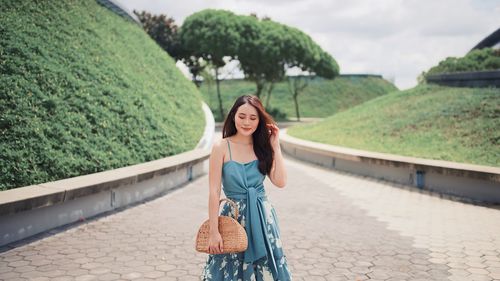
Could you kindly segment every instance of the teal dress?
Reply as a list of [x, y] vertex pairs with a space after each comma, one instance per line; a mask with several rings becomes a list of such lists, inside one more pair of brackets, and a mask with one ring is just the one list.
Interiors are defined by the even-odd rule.
[[[245, 229], [248, 237], [248, 247], [245, 252], [230, 254], [209, 254], [202, 275], [202, 280], [230, 281], [248, 281], [252, 280], [261, 281], [287, 281], [292, 280], [291, 273], [288, 267], [286, 257], [283, 250], [276, 212], [267, 198], [263, 183], [265, 176], [258, 169], [258, 159], [245, 163], [240, 163], [232, 160], [230, 145], [227, 140], [230, 160], [222, 164], [222, 186], [225, 196], [235, 202], [239, 210], [238, 221]], [[220, 214], [233, 217], [234, 213], [230, 205], [225, 203]]]

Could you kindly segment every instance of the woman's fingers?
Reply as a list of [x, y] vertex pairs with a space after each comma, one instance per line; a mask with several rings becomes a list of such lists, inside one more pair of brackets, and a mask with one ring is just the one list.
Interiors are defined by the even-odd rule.
[[269, 127], [275, 130], [276, 130], [280, 129], [274, 124], [268, 124]]
[[210, 247], [208, 249], [209, 254], [219, 254], [223, 252], [223, 244], [221, 241], [217, 246], [213, 247], [208, 246]]
[[212, 254], [218, 254], [218, 250], [217, 247], [209, 247], [209, 253]]
[[270, 130], [271, 134], [272, 133], [279, 131], [279, 128], [274, 124], [267, 124], [267, 126]]

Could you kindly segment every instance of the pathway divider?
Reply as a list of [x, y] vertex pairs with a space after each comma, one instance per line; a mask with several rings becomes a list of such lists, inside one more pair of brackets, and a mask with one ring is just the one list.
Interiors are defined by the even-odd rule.
[[448, 195], [462, 201], [473, 203], [500, 204], [500, 168], [447, 161], [426, 159], [360, 150], [308, 141], [287, 135], [287, 129], [281, 129], [280, 134], [280, 141], [282, 149], [285, 153], [295, 158], [330, 168], [412, 186], [416, 188]]

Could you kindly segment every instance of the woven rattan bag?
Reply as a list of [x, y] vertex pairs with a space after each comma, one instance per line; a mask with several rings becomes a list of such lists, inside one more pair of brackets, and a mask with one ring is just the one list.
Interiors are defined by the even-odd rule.
[[[248, 243], [247, 235], [245, 230], [237, 220], [238, 216], [238, 209], [236, 205], [231, 199], [224, 198], [219, 201], [219, 207], [222, 202], [226, 201], [230, 204], [234, 211], [234, 218], [227, 216], [218, 216], [218, 228], [223, 241], [223, 250], [222, 254], [243, 252], [247, 249]], [[209, 227], [209, 220], [206, 220], [201, 226], [198, 231], [196, 239], [196, 250], [199, 252], [208, 253]]]

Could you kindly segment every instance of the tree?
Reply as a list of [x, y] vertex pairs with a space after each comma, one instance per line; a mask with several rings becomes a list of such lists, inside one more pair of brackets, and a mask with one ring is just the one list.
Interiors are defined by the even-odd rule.
[[275, 83], [283, 80], [287, 69], [297, 67], [308, 74], [288, 79], [290, 91], [294, 99], [297, 117], [300, 121], [298, 105], [298, 96], [308, 84], [308, 80], [316, 75], [327, 78], [332, 78], [338, 75], [338, 66], [334, 59], [320, 48], [310, 37], [299, 30], [273, 21], [268, 18], [260, 20], [253, 14], [247, 17], [239, 16], [239, 31], [242, 37], [238, 54], [238, 59], [247, 79], [256, 82], [256, 95], [260, 98], [262, 92], [267, 84], [266, 108], [269, 108], [270, 99]]
[[262, 43], [260, 39], [262, 31], [259, 24], [258, 19], [254, 14], [250, 16], [243, 16], [239, 17], [238, 27], [238, 31], [240, 34], [242, 39], [237, 54], [241, 70], [245, 73], [245, 78], [256, 83], [256, 90], [255, 94], [258, 98], [264, 86], [264, 78], [262, 73], [265, 69], [265, 65], [261, 64], [264, 60], [261, 47]]
[[295, 28], [287, 27], [286, 36], [284, 40], [284, 51], [283, 55], [285, 59], [287, 68], [297, 67], [305, 74], [296, 76], [295, 78], [289, 77], [288, 79], [288, 87], [294, 101], [297, 120], [300, 121], [298, 97], [301, 92], [307, 87], [309, 80], [317, 76], [332, 79], [339, 74], [339, 68], [337, 63], [329, 54], [325, 52], [307, 35]]
[[190, 57], [201, 58], [213, 65], [215, 73], [215, 78], [219, 103], [219, 108], [221, 119], [225, 116], [222, 104], [222, 100], [220, 90], [219, 69], [226, 64], [224, 57], [228, 57], [232, 59], [236, 57], [240, 39], [237, 27], [237, 16], [228, 11], [220, 10], [207, 9], [200, 12], [195, 13], [186, 18], [180, 30], [180, 38], [181, 44], [184, 50]]
[[134, 9], [133, 13], [137, 15], [144, 29], [153, 40], [172, 57], [177, 60], [180, 52], [180, 44], [178, 36], [178, 27], [175, 23], [174, 19], [169, 17], [165, 15], [152, 15], [144, 11], [140, 13]]
[[225, 116], [223, 109], [220, 88], [219, 69], [225, 65], [228, 60], [238, 59], [247, 79], [256, 83], [256, 96], [260, 97], [267, 83], [267, 93], [266, 107], [269, 108], [270, 97], [275, 83], [284, 79], [287, 69], [297, 67], [307, 74], [295, 79], [289, 79], [290, 91], [294, 99], [297, 117], [300, 121], [298, 105], [298, 96], [307, 85], [309, 79], [317, 75], [326, 78], [332, 78], [338, 75], [338, 66], [334, 59], [320, 48], [310, 37], [299, 30], [273, 21], [266, 17], [261, 20], [254, 14], [247, 16], [238, 16], [228, 11], [207, 9], [189, 16], [185, 21], [179, 32], [183, 60], [195, 71], [192, 75], [198, 75], [205, 65], [199, 65], [203, 61], [213, 66], [219, 104], [219, 108], [221, 119]]
[[206, 63], [202, 58], [194, 56], [183, 47], [180, 41], [179, 34], [179, 27], [175, 24], [174, 19], [164, 15], [152, 15], [144, 11], [140, 13], [134, 10], [134, 12], [138, 17], [144, 29], [153, 40], [173, 58], [177, 61], [182, 61], [188, 68], [192, 76], [193, 83], [198, 87], [200, 86], [199, 80], [197, 78], [206, 67]]
[[268, 109], [270, 108], [270, 99], [275, 83], [283, 80], [285, 76], [286, 58], [287, 57], [282, 55], [286, 52], [284, 49], [284, 39], [286, 36], [286, 26], [273, 21], [269, 18], [265, 18], [260, 22], [263, 30], [262, 34], [263, 46], [262, 50], [266, 55], [262, 57], [267, 61], [263, 62], [266, 68], [263, 76], [268, 85], [265, 107]]
[[241, 68], [245, 74], [245, 78], [256, 83], [256, 91], [255, 95], [260, 98], [262, 92], [267, 82], [268, 86], [268, 96], [265, 107], [269, 108], [269, 98], [273, 88], [274, 83], [282, 80], [284, 76], [284, 62], [281, 55], [282, 49], [281, 47], [284, 30], [281, 25], [266, 18], [261, 21], [254, 15], [249, 16], [240, 16], [239, 28], [242, 39], [238, 53], [238, 58]]

